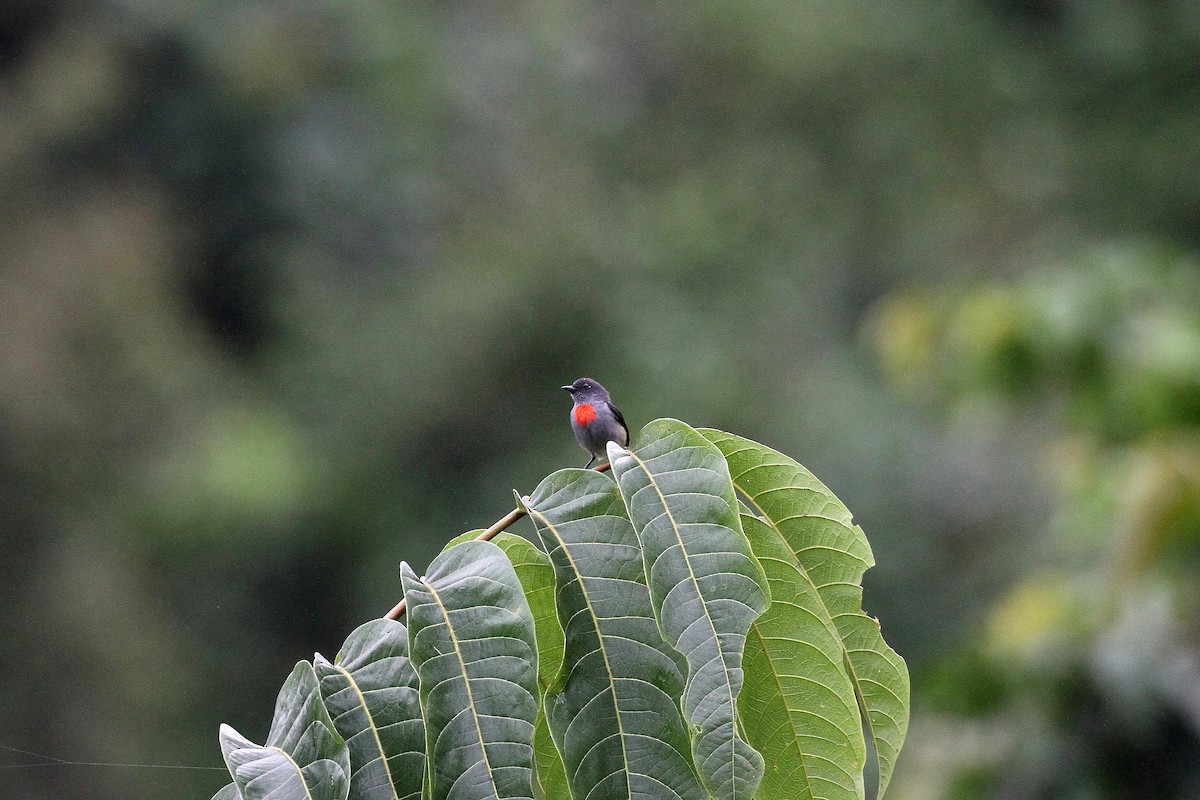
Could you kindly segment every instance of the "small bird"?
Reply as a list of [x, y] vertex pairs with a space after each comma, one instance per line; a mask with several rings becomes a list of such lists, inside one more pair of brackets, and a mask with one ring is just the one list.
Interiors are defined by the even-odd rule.
[[597, 459], [607, 458], [606, 445], [610, 440], [625, 448], [629, 445], [629, 431], [622, 414], [612, 402], [608, 391], [592, 378], [579, 378], [572, 384], [560, 387], [571, 394], [574, 403], [570, 417], [571, 426], [576, 440], [592, 457], [584, 468], [590, 467]]

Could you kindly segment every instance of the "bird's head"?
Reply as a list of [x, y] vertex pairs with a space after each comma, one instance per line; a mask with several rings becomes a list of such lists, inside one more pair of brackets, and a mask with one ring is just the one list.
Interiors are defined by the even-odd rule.
[[608, 393], [603, 386], [593, 379], [584, 377], [576, 380], [571, 384], [560, 387], [568, 392], [576, 403], [596, 401], [609, 399]]

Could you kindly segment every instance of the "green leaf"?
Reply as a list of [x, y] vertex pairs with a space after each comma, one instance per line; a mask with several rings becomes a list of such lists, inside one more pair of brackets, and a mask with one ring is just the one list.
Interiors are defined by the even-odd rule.
[[349, 788], [350, 761], [348, 748], [338, 734], [320, 697], [317, 680], [312, 665], [305, 661], [298, 663], [280, 691], [270, 732], [265, 746], [257, 746], [227, 725], [221, 725], [220, 739], [223, 755], [241, 797], [249, 800], [346, 800]]
[[402, 623], [379, 618], [357, 628], [345, 642], [334, 665], [317, 653], [314, 664], [322, 697], [337, 730], [349, 747], [352, 768], [350, 790], [351, 800], [401, 800], [420, 797], [424, 767], [424, 731], [419, 703], [417, 673], [408, 658], [407, 630]]
[[689, 800], [706, 797], [692, 764], [688, 735], [676, 702], [683, 690], [682, 661], [663, 641], [654, 618], [638, 542], [613, 481], [591, 470], [567, 469], [547, 477], [524, 503], [553, 562], [557, 580], [557, 610], [566, 632], [566, 652], [560, 686], [546, 694], [546, 705], [551, 731], [563, 757], [573, 798], [589, 800], [679, 798]]
[[454, 546], [465, 542], [477, 540], [479, 536], [486, 530], [481, 528], [466, 531], [450, 539], [443, 547], [441, 552], [444, 552]]
[[[538, 681], [542, 697], [562, 668], [564, 635], [555, 610], [554, 587], [554, 570], [547, 555], [526, 539], [507, 532], [500, 532], [491, 541], [503, 550], [514, 568], [533, 614], [538, 646]], [[535, 797], [551, 800], [566, 797], [567, 787], [565, 768], [551, 737], [543, 709], [540, 703], [535, 726], [534, 746], [535, 768]], [[466, 541], [476, 540], [483, 529], [466, 532], [451, 540], [444, 549]]]
[[539, 707], [535, 723], [534, 744], [534, 763], [535, 769], [534, 794], [535, 800], [564, 800], [571, 797], [565, 766], [553, 739], [545, 712], [545, 695], [543, 695], [543, 702]]
[[538, 683], [544, 692], [561, 670], [563, 658], [564, 634], [555, 610], [555, 591], [554, 570], [548, 555], [528, 540], [517, 535], [502, 531], [490, 541], [501, 549], [509, 559], [520, 582], [534, 619], [538, 649]]
[[[554, 569], [548, 555], [526, 539], [503, 531], [492, 540], [509, 558], [519, 579], [533, 615], [538, 647], [538, 680], [540, 697], [544, 697], [561, 670], [564, 651], [564, 634], [555, 609], [555, 584]], [[549, 727], [540, 703], [535, 728], [534, 749], [536, 790], [539, 795], [546, 798], [565, 798], [566, 772], [560, 755], [549, 736]]]
[[641, 545], [654, 611], [665, 640], [686, 656], [689, 670], [683, 701], [684, 716], [697, 730], [693, 745], [695, 761], [709, 791], [719, 800], [747, 800], [753, 796], [763, 774], [763, 759], [738, 730], [736, 702], [743, 682], [741, 661], [749, 625], [768, 607], [769, 591], [763, 569], [754, 556], [741, 527], [736, 498], [723, 454], [709, 441], [681, 421], [665, 419], [651, 422], [638, 435], [633, 452], [609, 443], [610, 462]]
[[534, 774], [533, 795], [536, 800], [560, 800], [571, 796], [570, 784], [566, 777], [566, 766], [550, 731], [550, 722], [546, 717], [545, 694], [542, 694], [542, 703], [538, 707], [538, 717], [534, 723], [533, 734], [533, 754]]
[[865, 747], [855, 692], [844, 665], [841, 639], [817, 591], [799, 565], [794, 553], [775, 529], [755, 516], [742, 514], [742, 526], [769, 580], [772, 601], [768, 610], [751, 625], [743, 661], [745, 681], [738, 705], [748, 740], [762, 754], [767, 766], [758, 795], [771, 800], [859, 800], [864, 796], [863, 771]]
[[488, 542], [472, 541], [459, 544], [435, 557], [427, 576], [419, 579], [407, 564], [401, 564], [401, 575], [408, 606], [410, 657], [420, 677], [420, 695], [426, 730], [427, 796], [435, 800], [483, 800], [487, 798], [531, 798], [532, 744], [537, 704], [537, 648], [532, 615], [513, 567], [499, 547]]
[[787, 543], [817, 591], [840, 636], [844, 660], [862, 710], [867, 735], [877, 754], [880, 797], [885, 792], [906, 733], [909, 713], [909, 679], [905, 662], [883, 639], [878, 622], [862, 612], [861, 575], [875, 562], [863, 530], [853, 523], [849, 510], [807, 470], [791, 459], [756, 442], [719, 431], [706, 429], [701, 432], [725, 453], [736, 489], [745, 497], [756, 515], [764, 519]]
[[241, 800], [241, 796], [235, 783], [230, 783], [221, 788], [210, 800]]

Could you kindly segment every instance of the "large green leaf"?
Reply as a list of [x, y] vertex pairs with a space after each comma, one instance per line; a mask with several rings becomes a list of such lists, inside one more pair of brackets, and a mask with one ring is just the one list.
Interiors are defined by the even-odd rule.
[[350, 748], [351, 768], [350, 800], [403, 800], [420, 797], [424, 767], [424, 731], [419, 703], [417, 673], [408, 658], [407, 630], [402, 623], [379, 618], [357, 628], [345, 642], [334, 665], [319, 654], [313, 660], [322, 697], [337, 730]]
[[[521, 584], [533, 615], [538, 645], [538, 682], [543, 696], [560, 671], [563, 657], [564, 637], [555, 608], [554, 570], [547, 555], [526, 539], [507, 532], [501, 532], [491, 539], [508, 557]], [[566, 797], [568, 792], [566, 774], [560, 755], [553, 742], [543, 707], [540, 703], [535, 724], [534, 749], [535, 782], [534, 793], [537, 800], [555, 800]], [[476, 538], [484, 531], [480, 529], [466, 532], [451, 540], [444, 549]]]
[[775, 529], [754, 515], [742, 514], [742, 526], [769, 580], [772, 605], [751, 625], [743, 661], [745, 680], [738, 704], [747, 738], [764, 757], [766, 768], [758, 796], [771, 800], [860, 800], [864, 795], [863, 771], [865, 746], [855, 693], [844, 665], [841, 639], [817, 591], [799, 565], [794, 553]]
[[847, 508], [809, 472], [793, 460], [756, 442], [713, 429], [702, 432], [725, 454], [735, 486], [753, 508], [786, 541], [818, 593], [839, 634], [845, 663], [864, 715], [864, 726], [877, 754], [880, 797], [886, 789], [907, 730], [909, 711], [909, 678], [904, 660], [884, 642], [878, 622], [862, 611], [861, 575], [875, 563], [869, 544]]
[[[348, 748], [337, 732], [321, 699], [313, 666], [306, 661], [298, 663], [280, 691], [277, 701], [271, 729], [264, 747], [256, 745], [227, 725], [221, 725], [220, 740], [223, 755], [234, 781], [238, 795], [245, 800], [346, 800], [349, 788], [350, 760]], [[217, 797], [229, 797], [227, 787], [218, 792]]]
[[535, 722], [534, 745], [534, 794], [540, 800], [564, 800], [568, 795], [566, 772], [561, 756], [553, 742], [544, 708], [544, 698], [561, 670], [565, 645], [564, 634], [555, 609], [555, 584], [554, 571], [549, 556], [526, 539], [503, 531], [492, 540], [506, 553], [521, 583], [534, 620], [538, 650], [538, 682], [542, 699]]
[[[514, 534], [502, 531], [489, 540], [504, 552], [514, 569], [533, 615], [538, 646], [538, 683], [544, 692], [560, 671], [563, 657], [564, 635], [555, 610], [555, 593], [554, 572], [549, 556], [528, 540]], [[475, 540], [484, 531], [480, 529], [465, 532], [448, 542], [443, 551], [463, 542]]]
[[693, 746], [696, 763], [709, 791], [719, 800], [747, 800], [753, 796], [763, 774], [763, 758], [745, 739], [737, 724], [737, 699], [743, 680], [741, 664], [746, 635], [753, 620], [767, 608], [770, 596], [766, 578], [741, 528], [736, 498], [723, 454], [698, 432], [678, 420], [662, 419], [648, 424], [637, 437], [632, 452], [609, 443], [610, 462], [642, 548], [654, 611], [666, 641], [686, 656], [689, 670], [683, 701], [684, 716], [697, 730]]
[[532, 615], [513, 567], [499, 547], [488, 542], [470, 541], [453, 546], [435, 558], [426, 577], [419, 579], [407, 564], [401, 564], [401, 575], [408, 607], [410, 655], [420, 677], [420, 695], [426, 730], [427, 796], [433, 800], [484, 800], [488, 798], [531, 798], [532, 744], [537, 703], [537, 648]]
[[557, 610], [566, 632], [564, 675], [546, 698], [550, 728], [566, 766], [572, 795], [578, 800], [611, 800], [623, 798], [700, 800], [705, 795], [692, 764], [688, 736], [676, 701], [683, 688], [683, 662], [663, 641], [654, 618], [637, 538], [613, 481], [591, 470], [567, 469], [547, 477], [524, 503], [553, 562], [557, 578]]

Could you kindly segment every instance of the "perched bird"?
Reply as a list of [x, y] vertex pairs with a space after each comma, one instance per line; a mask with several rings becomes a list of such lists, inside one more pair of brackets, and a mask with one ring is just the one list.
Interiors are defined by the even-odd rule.
[[629, 431], [622, 414], [612, 402], [608, 391], [592, 378], [581, 378], [562, 388], [571, 394], [574, 403], [570, 416], [571, 426], [576, 440], [592, 457], [584, 468], [589, 467], [598, 459], [607, 459], [606, 445], [610, 440], [624, 447], [629, 447]]

